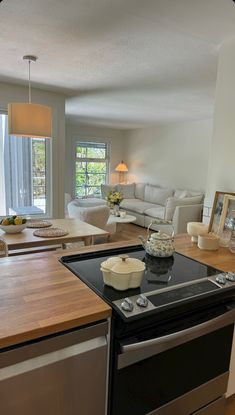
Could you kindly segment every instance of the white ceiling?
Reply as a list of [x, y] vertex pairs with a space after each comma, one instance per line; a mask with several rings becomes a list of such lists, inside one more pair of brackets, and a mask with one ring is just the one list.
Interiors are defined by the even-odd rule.
[[26, 54], [35, 54], [40, 58], [32, 68], [32, 80], [34, 85], [41, 88], [64, 92], [69, 96], [66, 102], [66, 112], [69, 117], [75, 117], [82, 123], [123, 128], [132, 128], [166, 122], [199, 119], [211, 117], [213, 113], [214, 98], [219, 45], [227, 39], [235, 35], [235, 4], [230, 0], [42, 0], [4, 0], [0, 5], [0, 80], [26, 84], [27, 78], [27, 64], [21, 57]]

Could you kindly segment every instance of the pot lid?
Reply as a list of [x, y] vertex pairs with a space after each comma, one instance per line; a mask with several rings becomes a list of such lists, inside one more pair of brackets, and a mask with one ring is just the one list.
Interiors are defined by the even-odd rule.
[[151, 234], [150, 239], [151, 240], [153, 241], [158, 240], [171, 240], [172, 238], [173, 237], [168, 234], [164, 233], [161, 231], [154, 233]]
[[124, 255], [124, 254], [117, 257], [111, 257], [107, 260], [101, 263], [101, 266], [102, 270], [110, 271], [121, 274], [125, 274], [135, 272], [143, 271], [145, 268], [145, 264], [141, 261], [140, 260], [135, 258], [131, 258], [127, 255]]

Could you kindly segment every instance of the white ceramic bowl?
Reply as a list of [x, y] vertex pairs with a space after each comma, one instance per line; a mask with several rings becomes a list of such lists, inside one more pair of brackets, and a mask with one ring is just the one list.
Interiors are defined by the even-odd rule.
[[3, 226], [5, 225], [0, 225], [0, 229], [4, 231], [5, 233], [9, 233], [13, 234], [22, 232], [26, 227], [26, 222], [25, 224], [17, 225], [9, 225]]

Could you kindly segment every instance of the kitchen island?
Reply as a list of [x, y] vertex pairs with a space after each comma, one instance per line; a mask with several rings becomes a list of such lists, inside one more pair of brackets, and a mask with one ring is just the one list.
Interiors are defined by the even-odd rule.
[[[56, 333], [104, 319], [111, 316], [111, 308], [83, 283], [59, 262], [59, 258], [63, 255], [78, 253], [77, 251], [66, 250], [62, 252], [53, 252], [32, 254], [0, 259], [0, 349], [2, 348]], [[210, 251], [200, 250], [197, 245], [192, 244], [187, 234], [175, 236], [175, 247], [177, 252], [218, 269], [235, 272], [235, 256], [226, 248], [221, 248], [217, 251]], [[139, 240], [132, 240], [80, 248], [79, 252], [94, 252], [98, 250], [105, 250], [109, 248], [135, 245], [139, 244]]]

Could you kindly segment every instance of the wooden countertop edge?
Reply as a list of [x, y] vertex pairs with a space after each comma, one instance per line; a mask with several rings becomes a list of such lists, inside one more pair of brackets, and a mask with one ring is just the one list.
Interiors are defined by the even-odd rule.
[[23, 331], [12, 336], [5, 337], [0, 339], [0, 349], [6, 348], [17, 345], [26, 343], [30, 341], [37, 340], [52, 335], [64, 332], [71, 329], [74, 329], [106, 319], [110, 317], [112, 313], [111, 309], [108, 305], [105, 310], [77, 318], [55, 324], [45, 327], [41, 327], [31, 330]]

